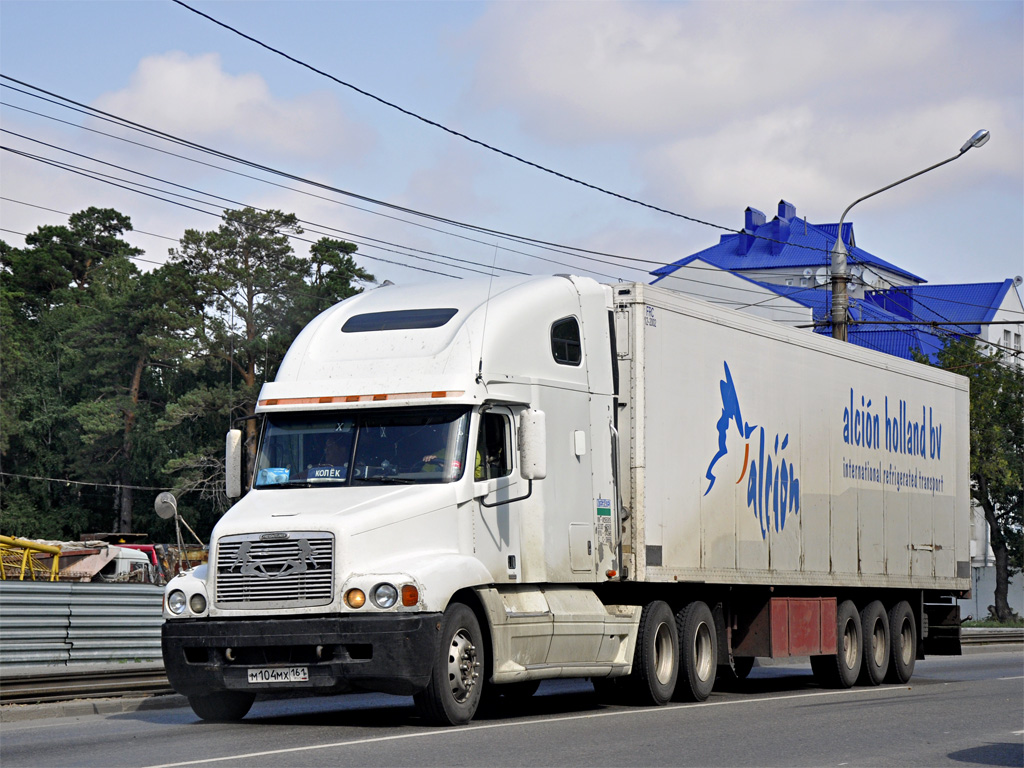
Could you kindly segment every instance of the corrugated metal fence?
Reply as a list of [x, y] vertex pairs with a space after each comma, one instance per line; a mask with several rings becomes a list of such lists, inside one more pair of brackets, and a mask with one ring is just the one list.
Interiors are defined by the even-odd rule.
[[162, 623], [162, 587], [140, 584], [57, 583], [0, 581], [0, 667], [25, 666], [46, 666], [129, 661], [161, 661], [160, 630]]

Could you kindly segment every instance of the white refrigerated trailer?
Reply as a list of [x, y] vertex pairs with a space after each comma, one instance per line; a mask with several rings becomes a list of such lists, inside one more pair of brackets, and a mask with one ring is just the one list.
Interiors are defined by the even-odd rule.
[[[162, 650], [169, 679], [204, 719], [244, 717], [255, 696], [370, 690], [412, 695], [425, 718], [452, 725], [470, 720], [481, 702], [529, 695], [543, 678], [590, 677], [600, 694], [654, 704], [707, 698], [717, 677], [743, 678], [757, 657], [809, 656], [817, 678], [831, 686], [906, 681], [924, 652], [959, 653], [959, 616], [955, 599], [969, 593], [968, 388], [962, 377], [723, 309], [643, 284], [601, 285], [587, 278], [557, 276], [376, 289], [341, 302], [314, 319], [295, 340], [276, 376], [259, 395], [261, 435], [250, 488], [213, 530], [210, 563], [168, 584]], [[241, 461], [238, 434], [228, 435], [229, 488]]]

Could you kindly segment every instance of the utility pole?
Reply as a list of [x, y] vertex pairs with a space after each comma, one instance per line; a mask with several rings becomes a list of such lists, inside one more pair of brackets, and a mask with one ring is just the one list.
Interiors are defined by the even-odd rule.
[[861, 197], [856, 200], [847, 207], [840, 218], [836, 241], [831, 253], [832, 327], [832, 337], [843, 342], [847, 341], [848, 315], [849, 300], [847, 291], [848, 275], [847, 263], [848, 253], [843, 237], [842, 227], [848, 213], [858, 203], [955, 160], [972, 148], [981, 147], [989, 140], [990, 134], [988, 130], [983, 129], [976, 132], [960, 149], [958, 154]]

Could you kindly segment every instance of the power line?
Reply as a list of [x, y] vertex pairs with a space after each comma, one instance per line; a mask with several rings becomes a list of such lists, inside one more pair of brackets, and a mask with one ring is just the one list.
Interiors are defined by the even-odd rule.
[[[82, 109], [76, 109], [5, 84], [0, 84], [17, 92], [73, 110], [127, 128], [161, 139], [292, 180], [376, 205], [452, 226], [550, 250], [572, 251], [579, 258], [587, 258], [578, 254], [587, 254], [618, 259], [627, 262], [636, 262], [662, 266], [671, 265], [663, 261], [644, 259], [567, 245], [492, 229], [397, 205], [315, 181], [188, 140], [98, 109], [6, 75], [0, 74], [0, 78], [14, 82]], [[756, 239], [811, 251], [828, 254], [829, 249], [783, 241], [761, 235], [745, 233]], [[714, 224], [708, 225], [734, 234], [744, 234], [744, 230], [736, 230]], [[627, 265], [611, 264], [620, 267]]]
[[[3, 84], [2, 86], [26, 95], [126, 128], [135, 130], [149, 136], [217, 156], [258, 170], [288, 178], [359, 200], [441, 223], [529, 245], [576, 258], [588, 259], [587, 257], [579, 255], [579, 253], [595, 253], [627, 261], [639, 261], [663, 266], [663, 262], [620, 256], [537, 240], [520, 235], [491, 230], [407, 208], [371, 198], [314, 181], [249, 160], [242, 159], [216, 149], [207, 147], [102, 111], [4, 75], [0, 74], [0, 78], [8, 79], [83, 108], [79, 109]], [[135, 142], [130, 142], [160, 152], [308, 195], [311, 193]], [[532, 254], [506, 248], [501, 249], [563, 266], [568, 266], [556, 261]], [[347, 206], [424, 228], [424, 225], [354, 206]], [[429, 227], [425, 228], [447, 235], [491, 246], [471, 238]], [[312, 194], [315, 197], [341, 205], [348, 205], [336, 200]], [[599, 259], [589, 259], [621, 268], [626, 265], [603, 261]], [[586, 270], [611, 279], [616, 278], [589, 269]], [[565, 251], [578, 251], [579, 253], [569, 253]]]
[[[42, 144], [56, 150], [103, 165], [110, 166], [113, 168], [140, 176], [183, 189], [217, 200], [236, 206], [240, 206], [244, 208], [252, 208], [257, 211], [266, 212], [265, 210], [249, 204], [212, 194], [197, 188], [180, 184], [170, 180], [131, 169], [90, 156], [68, 150], [64, 147], [59, 146], [11, 131], [4, 128], [0, 128], [0, 132], [9, 133], [12, 135]], [[459, 261], [477, 266], [486, 266], [478, 262], [460, 258], [453, 256], [447, 256], [416, 248], [411, 248], [407, 246], [402, 246], [375, 238], [369, 238], [324, 224], [317, 224], [316, 222], [299, 219], [300, 223], [307, 224], [314, 226], [319, 226], [357, 238], [363, 238], [397, 248], [402, 248], [428, 254], [455, 261]], [[93, 173], [111, 178], [148, 189], [152, 189], [161, 193], [204, 205], [214, 205], [209, 203], [182, 195], [157, 187], [151, 186], [134, 181], [93, 171]], [[356, 240], [352, 240], [357, 244], [371, 248], [379, 248], [385, 251], [390, 251], [394, 253], [400, 253], [391, 249], [369, 243], [360, 243]], [[400, 254], [415, 259], [420, 259], [437, 263], [442, 263], [431, 259], [411, 254]], [[509, 269], [505, 267], [497, 267], [503, 271], [512, 272], [519, 274], [525, 274], [525, 272], [521, 272], [514, 269]], [[325, 232], [316, 230], [310, 228], [306, 230], [319, 234], [328, 234]], [[474, 269], [468, 269], [468, 271], [474, 271], [484, 275], [490, 273]], [[81, 171], [86, 169], [69, 164], [64, 164], [71, 168], [77, 168]], [[36, 157], [27, 154], [26, 157]]]
[[[234, 205], [251, 208], [263, 212], [267, 210], [250, 204], [217, 195], [171, 181], [166, 179], [102, 160], [93, 156], [77, 152], [5, 129], [0, 128], [0, 132], [6, 133], [36, 143], [88, 160], [108, 166], [149, 179], [183, 189]], [[487, 266], [478, 262], [440, 254], [350, 232], [314, 222], [299, 219], [300, 223], [318, 227], [322, 227], [344, 235], [367, 239], [390, 246], [412, 250], [446, 259], [478, 266]], [[519, 271], [501, 267], [495, 267], [501, 271], [522, 275], [528, 274]], [[365, 243], [358, 243], [370, 247], [381, 247]], [[413, 258], [420, 258], [410, 254], [406, 254]], [[121, 179], [127, 183], [137, 183]], [[488, 271], [480, 274], [490, 274]], [[320, 235], [324, 232], [315, 232]], [[165, 192], [169, 194], [176, 194], [171, 192]]]
[[[678, 218], [734, 234], [743, 234], [743, 230], [738, 230], [674, 211], [598, 186], [532, 161], [470, 136], [398, 105], [290, 55], [209, 15], [190, 6], [182, 0], [171, 1], [219, 26], [269, 51], [357, 93], [424, 123], [512, 160], [570, 182], [633, 204]], [[795, 244], [759, 235], [751, 234], [754, 238], [806, 249], [830, 253], [830, 250]]]
[[[201, 213], [221, 218], [223, 212], [214, 212], [205, 210], [174, 200], [170, 200], [148, 192], [125, 185], [129, 184], [152, 189], [138, 183], [120, 179], [124, 184], [111, 181], [109, 175], [84, 170], [63, 162], [45, 158], [5, 146], [0, 146], [2, 150], [30, 159], [132, 192], [164, 202], [176, 205]], [[452, 278], [461, 279], [461, 277], [447, 273], [390, 260], [360, 252], [360, 256], [366, 258], [408, 268]], [[297, 235], [287, 234], [289, 238], [312, 244], [316, 242]], [[181, 197], [186, 197], [169, 191], [157, 190], [164, 193]], [[380, 246], [368, 245], [371, 247], [386, 251], [392, 250]], [[191, 198], [185, 198], [201, 204], [210, 205], [214, 204], [195, 200]], [[425, 258], [413, 256], [409, 254], [400, 254], [416, 258]]]
[[[482, 227], [390, 203], [309, 179], [250, 160], [245, 159], [126, 119], [70, 99], [0, 73], [0, 78], [11, 81], [82, 108], [75, 110], [96, 118], [192, 149], [275, 175], [386, 208], [440, 223], [547, 249], [559, 249], [615, 258], [625, 261], [636, 261], [660, 265], [664, 262], [639, 259], [560, 244]], [[45, 101], [51, 101], [20, 90], [6, 84], [1, 85]]]
[[[65, 216], [71, 216], [71, 213], [62, 211], [44, 206], [30, 203], [5, 196], [0, 196], [0, 200], [22, 205], [59, 214]], [[133, 228], [131, 232], [173, 241], [178, 243], [180, 239], [172, 237]], [[16, 234], [27, 236], [23, 233], [15, 232], [12, 230], [4, 230]], [[148, 263], [161, 264], [163, 262], [150, 262]]]
[[[5, 132], [23, 139], [44, 145], [45, 146], [96, 162], [106, 165], [131, 173], [184, 189], [219, 200], [231, 203], [237, 205], [245, 205], [247, 204], [200, 190], [195, 188], [169, 181], [169, 180], [143, 173], [139, 171], [102, 160], [98, 158], [80, 153], [46, 142], [5, 129], [0, 129]], [[204, 201], [182, 195], [141, 184], [140, 183], [108, 175], [96, 172], [99, 176], [103, 176], [110, 178], [117, 179], [126, 183], [160, 192], [182, 198], [187, 200], [205, 205], [212, 205]], [[327, 225], [316, 224], [315, 222], [308, 222], [304, 220], [299, 220], [305, 223], [315, 226], [324, 227], [327, 229], [347, 235], [353, 234]], [[439, 255], [444, 258], [471, 264], [478, 266], [489, 266], [481, 263], [469, 260], [459, 259], [456, 257], [446, 256], [438, 254], [433, 255]], [[67, 169], [78, 169], [80, 172], [86, 170], [60, 161], [53, 161], [60, 164], [56, 166]], [[690, 278], [691, 282], [715, 287], [719, 284], [706, 281], [701, 281], [694, 278]], [[718, 268], [714, 267], [703, 267], [693, 266], [692, 269], [704, 269], [708, 271], [712, 271], [719, 272]], [[737, 288], [733, 290], [740, 291], [755, 292], [760, 294], [763, 291], [756, 289], [751, 289]], [[548, 259], [543, 260], [558, 264], [562, 266], [570, 267], [570, 265]], [[39, 157], [28, 153], [20, 153], [27, 157], [35, 159]], [[380, 246], [376, 246], [370, 243], [360, 243], [368, 247], [380, 248]], [[505, 268], [498, 268], [508, 272], [515, 272], [518, 274], [526, 274]], [[414, 258], [424, 258], [409, 254], [402, 254]], [[382, 241], [375, 238], [367, 238], [369, 239], [387, 243], [389, 241]], [[783, 311], [787, 311], [796, 312], [786, 308], [779, 308]], [[576, 258], [581, 258], [591, 260], [590, 257], [580, 256]], [[391, 250], [384, 247], [382, 250]], [[209, 210], [203, 212], [210, 214]], [[428, 251], [422, 251], [420, 252], [432, 253]], [[424, 259], [428, 261], [434, 261], [431, 259]], [[366, 237], [357, 235], [355, 237]], [[595, 274], [601, 274], [595, 272], [591, 272]], [[325, 233], [318, 232], [320, 235]], [[166, 201], [170, 203], [175, 201]], [[412, 248], [412, 250], [421, 250]], [[468, 270], [472, 272], [477, 270]], [[401, 247], [408, 247], [406, 246], [398, 246]], [[488, 273], [480, 273], [483, 274], [490, 274]], [[365, 253], [361, 255], [367, 255]]]
[[636, 205], [681, 219], [730, 232], [734, 230], [632, 198], [584, 181], [534, 162], [462, 133], [384, 99], [315, 67], [267, 44], [219, 20], [188, 5], [180, 0], [172, 0], [176, 3], [190, 11], [248, 40], [313, 72], [415, 119], [510, 159], [562, 179]]
[[[426, 217], [456, 226], [462, 227], [476, 231], [481, 231], [518, 242], [521, 242], [536, 247], [543, 247], [550, 246], [553, 248], [564, 248], [578, 252], [573, 254], [563, 252], [564, 255], [582, 259], [589, 261], [593, 261], [619, 267], [626, 265], [613, 263], [583, 255], [585, 253], [590, 253], [609, 256], [609, 257], [625, 261], [642, 262], [661, 265], [663, 263], [647, 259], [639, 259], [635, 257], [626, 257], [615, 254], [606, 254], [601, 252], [584, 249], [579, 249], [572, 246], [564, 246], [534, 239], [493, 230], [489, 230], [477, 227], [452, 220], [445, 219], [411, 209], [407, 209], [382, 202], [344, 191], [318, 184], [305, 179], [270, 168], [257, 163], [232, 156], [214, 149], [208, 148], [186, 140], [143, 126], [131, 122], [117, 116], [102, 112], [86, 105], [79, 105], [87, 108], [89, 112], [77, 109], [73, 111], [78, 111], [91, 116], [97, 116], [92, 112], [98, 112], [102, 115], [108, 115], [99, 119], [106, 120], [122, 127], [130, 127], [151, 136], [176, 143], [206, 152], [238, 162], [273, 173], [296, 179], [304, 183], [308, 183], [327, 188], [344, 195], [352, 196], [372, 202], [375, 204], [387, 207], [391, 207], [408, 212], [414, 215]], [[386, 216], [388, 215], [373, 211], [344, 203], [317, 195], [313, 195], [306, 191], [300, 190], [263, 179], [245, 174], [201, 161], [178, 154], [136, 142], [99, 131], [94, 131], [94, 129], [85, 129], [107, 136], [121, 140], [159, 152], [172, 155], [184, 159], [231, 173], [258, 180], [269, 184], [316, 197], [322, 199], [329, 200], [337, 204], [345, 205], [378, 215]], [[65, 104], [61, 104], [34, 94], [22, 90], [6, 84], [2, 85], [17, 92], [43, 100], [69, 109], [74, 109]], [[851, 262], [862, 264], [863, 268], [876, 274], [879, 274], [873, 266], [854, 253], [851, 253]], [[5, 76], [1, 76], [7, 79], [17, 82], [27, 87], [47, 93], [59, 99], [73, 103], [77, 103], [65, 97], [50, 93], [29, 84]], [[563, 263], [535, 255], [509, 249], [502, 249], [512, 252], [519, 253], [531, 258], [535, 258], [562, 266], [570, 266]], [[487, 266], [475, 261], [463, 260], [454, 257], [437, 254], [431, 254], [441, 256], [441, 258], [468, 263], [475, 264], [478, 266]], [[165, 183], [172, 184], [192, 191], [196, 191], [201, 194], [216, 198], [219, 197], [210, 193], [203, 192], [187, 187], [170, 182], [164, 179], [157, 179]], [[482, 242], [471, 238], [466, 238], [455, 233], [446, 232], [429, 227], [427, 228], [447, 235], [470, 240], [473, 242]], [[827, 252], [826, 249], [817, 248], [793, 243], [788, 244], [792, 246], [822, 252]], [[775, 300], [772, 298], [741, 306], [740, 309], [765, 303], [767, 301]], [[148, 175], [129, 169], [125, 169], [115, 165], [114, 167], [120, 168], [129, 172], [145, 176]], [[417, 226], [426, 226], [415, 222], [411, 222], [400, 218], [397, 220]], [[753, 237], [774, 242], [782, 242], [761, 236], [753, 235]], [[57, 120], [58, 119], [28, 110], [22, 110], [51, 119]], [[327, 228], [348, 235], [355, 234], [331, 227]], [[598, 272], [587, 269], [593, 273], [604, 277], [613, 278], [609, 275], [604, 275]], [[391, 245], [396, 245], [387, 241], [368, 238], [377, 242], [382, 242]], [[718, 267], [705, 267], [704, 269], [719, 271]], [[379, 248], [381, 247], [366, 243], [362, 243], [367, 247], [374, 247]], [[71, 151], [52, 145], [47, 145], [68, 152]], [[106, 162], [95, 158], [89, 158], [97, 162], [105, 163]], [[21, 137], [31, 141], [38, 141], [38, 140], [23, 136]], [[399, 247], [408, 248], [411, 250], [421, 250], [404, 246], [396, 246]], [[691, 282], [699, 283], [703, 282], [691, 278]], [[703, 283], [708, 285], [717, 286], [717, 283]], [[418, 258], [410, 254], [402, 254], [414, 258]], [[503, 268], [498, 268], [507, 271], [516, 271]], [[368, 258], [375, 258], [363, 253]], [[385, 260], [378, 259], [390, 263], [396, 263]], [[426, 253], [432, 253], [428, 251], [419, 251]], [[391, 250], [386, 248], [380, 248], [383, 250]], [[234, 201], [230, 201], [236, 204], [241, 204]], [[751, 290], [749, 289], [736, 289], [739, 290]], [[223, 200], [227, 200], [227, 198], [219, 198]], [[134, 184], [136, 182], [126, 182]], [[109, 166], [114, 164], [107, 163]], [[393, 217], [388, 216], [388, 218], [397, 218]], [[324, 225], [314, 225], [317, 226], [326, 226]], [[58, 121], [62, 123], [67, 121]], [[156, 179], [157, 177], [148, 177]], [[166, 193], [170, 195], [175, 193]], [[78, 156], [89, 157], [83, 155]], [[358, 234], [354, 236], [360, 237]], [[425, 260], [431, 261], [429, 258]], [[692, 268], [700, 268], [696, 266]], [[202, 204], [209, 204], [204, 202]], [[15, 108], [22, 109], [20, 107]]]
[[156, 487], [140, 486], [116, 483], [101, 483], [71, 480], [64, 478], [56, 478], [41, 476], [28, 475], [5, 472], [0, 471], [0, 476], [23, 479], [61, 483], [67, 485], [89, 486], [93, 487], [116, 488], [149, 491], [170, 491], [175, 489], [172, 487]]
[[[120, 136], [84, 126], [49, 115], [5, 102], [0, 101], [0, 106], [6, 106], [76, 128], [130, 144], [206, 167], [266, 184], [299, 194], [417, 227], [448, 236], [491, 247], [491, 243], [433, 227], [424, 224], [348, 203], [294, 187], [204, 161]], [[97, 117], [85, 111], [73, 108], [6, 85], [0, 84], [18, 92], [93, 117]], [[543, 258], [521, 251], [499, 246], [502, 251], [539, 259]], [[650, 259], [648, 263], [661, 265], [661, 263]], [[39, 141], [28, 137], [24, 137], [32, 141]]]

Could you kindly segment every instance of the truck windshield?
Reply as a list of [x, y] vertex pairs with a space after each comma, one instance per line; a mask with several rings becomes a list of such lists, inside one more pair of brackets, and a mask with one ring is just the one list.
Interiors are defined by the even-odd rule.
[[462, 477], [469, 424], [469, 411], [462, 406], [358, 411], [324, 411], [267, 415], [258, 458], [254, 487], [260, 489], [288, 487], [341, 486], [369, 484], [428, 483], [452, 482]]

